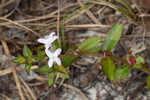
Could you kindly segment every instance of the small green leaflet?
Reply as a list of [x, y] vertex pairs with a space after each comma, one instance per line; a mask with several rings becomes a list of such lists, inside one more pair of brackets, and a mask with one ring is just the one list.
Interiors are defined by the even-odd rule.
[[123, 28], [123, 25], [118, 23], [116, 24], [114, 24], [111, 29], [108, 33], [108, 34], [104, 42], [103, 49], [105, 51], [111, 51], [112, 47], [113, 49], [117, 43], [120, 39]]
[[25, 67], [26, 72], [29, 74], [31, 66], [32, 66], [32, 63], [28, 63], [30, 64], [26, 64]]
[[136, 63], [140, 64], [144, 64], [145, 62], [143, 57], [139, 56], [137, 56], [136, 59]]
[[[64, 67], [68, 67], [78, 58], [75, 56], [63, 56], [61, 59], [62, 62]], [[74, 51], [73, 50], [69, 50], [64, 54], [67, 55], [73, 55]]]
[[114, 62], [112, 60], [109, 56], [106, 57], [101, 60], [101, 65], [105, 75], [111, 80], [114, 80], [115, 66]]
[[54, 81], [55, 73], [50, 73], [49, 76], [48, 80], [48, 84], [49, 86], [53, 85]]
[[54, 69], [59, 72], [66, 73], [67, 73], [67, 67], [66, 69], [63, 65], [59, 66], [56, 64], [54, 64]]
[[38, 72], [42, 74], [48, 74], [52, 72], [54, 72], [54, 68], [52, 66], [51, 68], [47, 65], [43, 65], [45, 66], [41, 66], [37, 69], [37, 73]]
[[94, 37], [90, 38], [86, 40], [85, 40], [79, 45], [78, 50], [79, 53], [88, 52], [89, 50], [89, 53], [92, 49], [93, 50], [97, 49], [97, 47], [101, 39], [100, 37]]
[[44, 59], [45, 57], [45, 51], [43, 50], [39, 51], [38, 50], [36, 59], [38, 62]]
[[69, 79], [69, 75], [64, 73], [59, 73], [60, 77], [65, 79]]
[[142, 67], [145, 62], [144, 58], [140, 56], [137, 56], [136, 58], [136, 62], [133, 66], [137, 68], [142, 68]]
[[150, 76], [147, 76], [146, 80], [147, 86], [150, 90]]
[[29, 46], [25, 45], [23, 51], [24, 56], [30, 58], [34, 57], [33, 56], [31, 50], [27, 47]]
[[14, 59], [14, 62], [19, 64], [23, 64], [27, 61], [26, 60], [23, 56], [19, 55], [17, 55], [19, 56]]
[[49, 86], [53, 85], [54, 81], [54, 79], [50, 78], [48, 80], [48, 84]]
[[137, 63], [133, 65], [133, 67], [138, 68], [142, 68], [142, 64], [139, 64]]
[[131, 70], [131, 67], [127, 65], [123, 65], [119, 67], [118, 67], [115, 72], [115, 79], [116, 81], [120, 79], [121, 80], [125, 79], [128, 75]]

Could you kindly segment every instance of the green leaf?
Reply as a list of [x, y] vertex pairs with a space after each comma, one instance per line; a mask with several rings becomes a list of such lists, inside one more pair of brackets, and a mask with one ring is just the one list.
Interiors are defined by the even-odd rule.
[[36, 60], [39, 61], [43, 60], [45, 57], [45, 51], [43, 50], [38, 52], [37, 53]]
[[26, 72], [29, 74], [31, 66], [32, 66], [32, 63], [28, 63], [30, 64], [26, 64], [25, 67]]
[[145, 62], [143, 57], [139, 56], [137, 56], [136, 59], [136, 63], [140, 64], [144, 64]]
[[105, 51], [109, 51], [113, 48], [114, 48], [117, 43], [120, 39], [123, 28], [123, 25], [118, 23], [116, 24], [114, 24], [111, 29], [108, 33], [108, 34], [104, 42], [103, 49]]
[[71, 65], [77, 58], [76, 56], [67, 56], [68, 55], [73, 55], [74, 53], [73, 52], [75, 51], [69, 50], [65, 53], [66, 56], [63, 56], [61, 59], [62, 62], [64, 67], [67, 67]]
[[37, 69], [37, 73], [38, 72], [42, 74], [47, 74], [53, 72], [54, 72], [53, 66], [52, 68], [48, 68], [50, 67], [47, 65], [44, 66], [42, 66]]
[[54, 79], [50, 78], [48, 80], [48, 84], [49, 86], [53, 85], [54, 81]]
[[109, 57], [102, 58], [101, 63], [101, 65], [105, 75], [111, 80], [114, 80], [115, 66], [115, 65], [111, 58], [108, 56]]
[[86, 40], [85, 40], [79, 45], [78, 50], [79, 53], [86, 52], [90, 51], [89, 52], [92, 50], [97, 49], [97, 47], [101, 39], [100, 37], [93, 37], [91, 38], [90, 38]]
[[147, 86], [150, 90], [150, 77], [149, 75], [146, 79]]
[[24, 56], [30, 58], [34, 57], [33, 56], [31, 50], [27, 47], [29, 46], [25, 45], [23, 51]]
[[122, 80], [126, 78], [131, 70], [131, 67], [127, 65], [123, 65], [123, 66], [118, 67], [115, 72], [115, 80], [119, 80], [118, 79]]
[[65, 79], [69, 79], [69, 75], [64, 73], [59, 73], [60, 77], [61, 77]]
[[142, 68], [142, 64], [137, 64], [137, 63], [133, 65], [135, 68]]
[[14, 62], [19, 64], [23, 64], [27, 61], [26, 60], [23, 56], [19, 55], [17, 55], [19, 56], [14, 59]]
[[49, 86], [53, 85], [54, 81], [55, 73], [53, 72], [51, 73], [49, 73], [48, 84]]
[[59, 72], [67, 73], [67, 69], [63, 66], [61, 66], [63, 65], [59, 66], [56, 64], [54, 64], [54, 69]]

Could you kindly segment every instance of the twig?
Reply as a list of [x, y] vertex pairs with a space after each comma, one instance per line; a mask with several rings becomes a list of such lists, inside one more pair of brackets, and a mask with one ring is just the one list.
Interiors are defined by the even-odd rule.
[[26, 96], [27, 100], [32, 100], [31, 97], [28, 92], [26, 88], [24, 87], [26, 86], [22, 86], [23, 91], [25, 96]]
[[[43, 19], [54, 18], [52, 17], [56, 18], [58, 16], [54, 15], [58, 13], [58, 10], [55, 11], [49, 14], [42, 16], [34, 18], [23, 20], [15, 20], [16, 23], [28, 23], [26, 22], [30, 23], [28, 22], [38, 21]], [[60, 11], [67, 10], [65, 9], [69, 8], [73, 6], [76, 6], [77, 4], [76, 2], [75, 4], [71, 4], [67, 6], [60, 9]], [[2, 22], [4, 23], [0, 23], [0, 27], [1, 26], [12, 24], [13, 23], [6, 22]]]
[[79, 89], [71, 85], [67, 84], [63, 84], [62, 86], [64, 86], [66, 88], [72, 89], [73, 90], [80, 94], [80, 95], [82, 98], [82, 100], [89, 100]]
[[86, 12], [86, 10], [91, 8], [96, 4], [93, 4], [91, 5], [85, 9], [82, 10], [78, 13], [66, 20], [65, 23], [66, 24], [71, 21], [78, 17], [82, 14]]
[[106, 25], [98, 24], [82, 24], [80, 25], [67, 25], [64, 27], [69, 28], [90, 28], [101, 27], [106, 28], [110, 27], [110, 25]]
[[17, 76], [16, 70], [11, 58], [11, 53], [10, 55], [9, 49], [6, 42], [3, 40], [1, 40], [2, 45], [7, 56], [8, 56], [8, 60], [10, 64], [12, 72], [13, 72], [13, 76], [15, 80], [19, 93], [21, 100], [25, 100], [24, 96], [21, 89], [21, 85], [19, 80]]
[[[6, 75], [12, 72], [11, 68], [6, 68], [8, 69], [0, 70], [0, 76]], [[32, 65], [31, 70], [37, 69], [39, 67], [37, 66], [33, 66]], [[16, 71], [20, 71], [24, 70], [24, 68], [16, 68]]]
[[17, 0], [7, 0], [9, 1], [5, 3], [1, 5], [0, 4], [0, 9], [3, 8], [16, 1]]
[[1, 96], [5, 98], [5, 100], [13, 100], [7, 96], [3, 94], [0, 94]]
[[[77, 88], [68, 84], [62, 84], [62, 86], [65, 86], [63, 87], [68, 88], [74, 90], [78, 93], [79, 93], [82, 98], [82, 100], [90, 100], [80, 91], [81, 90]], [[36, 79], [42, 81], [48, 80], [48, 78], [40, 77], [42, 76], [37, 76]]]
[[41, 35], [29, 28], [16, 22], [6, 18], [2, 17], [0, 17], [0, 20], [8, 21], [8, 22], [23, 28], [24, 29], [25, 29], [32, 32], [33, 34], [39, 37], [41, 37]]
[[[22, 20], [13, 20], [17, 23], [21, 23], [22, 24], [23, 23], [28, 24], [26, 23], [38, 21], [44, 19], [52, 18], [56, 18], [57, 16], [49, 14], [47, 15], [46, 15], [34, 18]], [[3, 24], [1, 21], [0, 26], [8, 25], [12, 23], [7, 22], [3, 22]]]
[[[97, 19], [89, 9], [88, 10], [87, 8], [86, 13], [89, 17], [89, 19], [90, 17], [92, 21], [96, 24], [100, 24], [99, 20]], [[82, 0], [78, 0], [79, 5], [82, 7], [84, 4], [80, 1]]]
[[19, 78], [27, 90], [30, 94], [33, 99], [33, 100], [37, 100], [37, 99], [34, 93], [25, 81], [20, 77]]

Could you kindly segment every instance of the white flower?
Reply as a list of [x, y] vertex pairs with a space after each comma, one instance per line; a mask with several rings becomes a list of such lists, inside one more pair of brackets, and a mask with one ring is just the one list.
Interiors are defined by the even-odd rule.
[[48, 64], [50, 68], [51, 67], [52, 67], [54, 62], [55, 62], [60, 66], [61, 65], [61, 61], [59, 57], [58, 57], [60, 54], [62, 50], [60, 49], [62, 48], [58, 48], [56, 51], [52, 52], [48, 49], [45, 49], [46, 54], [49, 58]]
[[60, 66], [61, 65], [61, 61], [59, 57], [58, 57], [60, 54], [62, 50], [60, 49], [62, 48], [59, 48], [55, 51], [49, 51], [52, 49], [50, 48], [53, 42], [57, 39], [58, 39], [58, 36], [55, 36], [55, 32], [50, 33], [52, 34], [46, 36], [43, 38], [38, 39], [38, 43], [39, 42], [45, 45], [45, 50], [46, 54], [49, 58], [48, 64], [50, 68], [51, 67], [52, 67], [54, 62], [58, 63], [56, 64]]
[[52, 34], [46, 36], [43, 38], [38, 39], [38, 42], [41, 43], [45, 44], [45, 48], [47, 49], [52, 46], [51, 45], [58, 37], [59, 36], [54, 36], [55, 34], [55, 32], [50, 33]]

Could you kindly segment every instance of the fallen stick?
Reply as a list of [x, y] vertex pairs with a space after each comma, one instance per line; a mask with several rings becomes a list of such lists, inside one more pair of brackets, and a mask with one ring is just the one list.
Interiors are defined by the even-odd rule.
[[1, 40], [2, 45], [7, 56], [8, 56], [8, 60], [10, 64], [11, 69], [13, 74], [14, 79], [16, 83], [17, 88], [20, 96], [21, 100], [25, 100], [25, 98], [22, 91], [20, 82], [16, 72], [15, 66], [13, 62], [12, 61], [10, 52], [7, 44], [5, 40]]
[[[0, 76], [2, 76], [12, 73], [12, 69], [10, 68], [6, 68], [8, 69], [0, 70]], [[23, 71], [25, 69], [23, 68], [18, 67], [17, 69], [16, 67], [16, 71]], [[35, 65], [33, 66], [31, 66], [31, 70], [37, 69], [39, 67]]]

